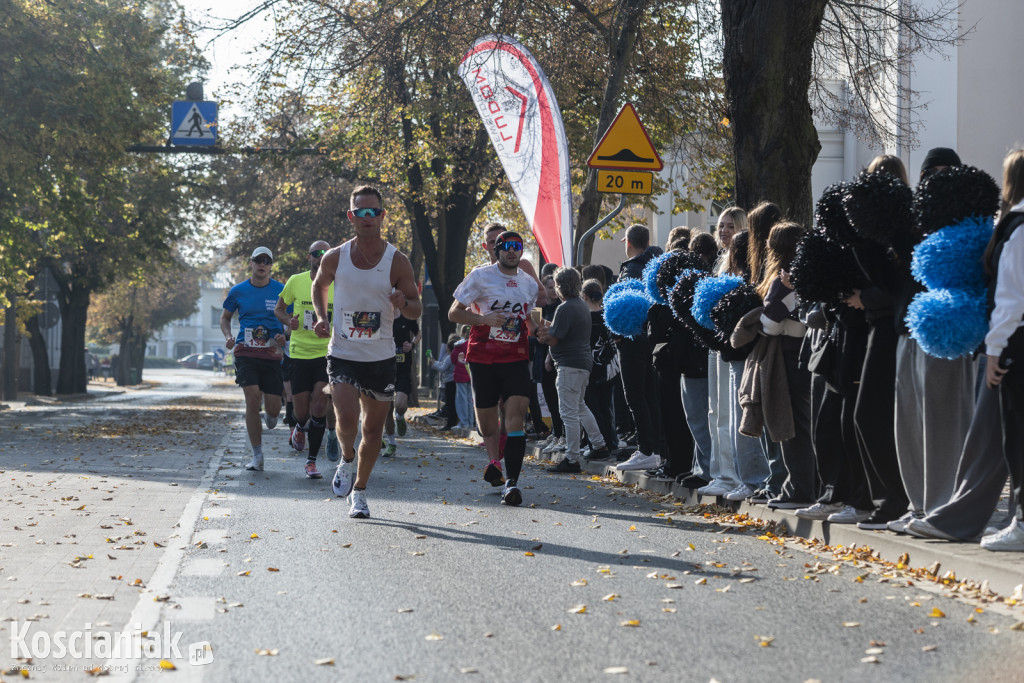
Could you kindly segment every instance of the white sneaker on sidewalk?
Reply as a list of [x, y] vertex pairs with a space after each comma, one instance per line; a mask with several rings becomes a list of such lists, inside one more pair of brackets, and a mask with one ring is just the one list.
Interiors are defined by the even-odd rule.
[[332, 488], [335, 495], [339, 497], [348, 497], [353, 489], [355, 474], [355, 461], [347, 461], [342, 458], [337, 468], [334, 476], [332, 480]]
[[645, 455], [641, 451], [637, 450], [625, 461], [616, 466], [616, 470], [621, 472], [626, 471], [645, 470], [659, 467], [661, 463], [661, 459], [657, 454]]
[[723, 496], [734, 490], [717, 482], [712, 481], [711, 483], [697, 489], [696, 494], [703, 496]]
[[836, 524], [856, 524], [867, 519], [871, 516], [872, 511], [868, 510], [859, 510], [849, 505], [845, 505], [841, 510], [830, 515], [827, 519], [828, 522]]
[[799, 518], [824, 521], [829, 519], [831, 515], [839, 512], [844, 509], [844, 504], [840, 503], [815, 503], [814, 505], [796, 510], [794, 514]]
[[566, 442], [564, 437], [559, 437], [543, 449], [541, 453], [548, 454], [567, 450]]
[[252, 459], [249, 464], [246, 465], [245, 469], [249, 471], [264, 471], [264, 459], [262, 455], [253, 455]]
[[754, 490], [749, 486], [745, 484], [741, 484], [741, 485], [724, 494], [724, 498], [729, 501], [742, 501], [754, 494]]
[[1024, 522], [1020, 521], [1015, 517], [1010, 525], [995, 534], [984, 536], [981, 540], [980, 544], [982, 548], [992, 551], [1024, 551]]

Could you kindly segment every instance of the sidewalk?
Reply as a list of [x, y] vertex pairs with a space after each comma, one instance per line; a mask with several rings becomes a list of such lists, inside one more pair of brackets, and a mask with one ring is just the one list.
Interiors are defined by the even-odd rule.
[[[673, 496], [685, 505], [712, 504], [755, 518], [779, 523], [793, 536], [820, 541], [829, 546], [860, 547], [867, 546], [878, 553], [881, 559], [914, 567], [931, 567], [938, 562], [940, 566], [937, 573], [940, 578], [951, 570], [958, 581], [971, 580], [981, 584], [986, 581], [990, 590], [1007, 597], [1019, 591], [1024, 579], [1024, 553], [986, 551], [976, 544], [924, 539], [883, 531], [862, 530], [853, 525], [840, 525], [799, 518], [791, 511], [773, 510], [764, 505], [728, 501], [719, 497], [700, 496], [694, 491], [673, 482], [657, 480], [641, 471], [617, 472], [614, 461], [588, 463], [580, 459], [584, 473], [613, 478], [658, 494]], [[527, 448], [527, 454], [546, 461], [539, 449], [530, 444]]]
[[28, 406], [60, 405], [98, 399], [109, 396], [123, 394], [129, 391], [135, 391], [148, 389], [152, 387], [151, 383], [144, 381], [137, 385], [122, 387], [111, 381], [93, 380], [87, 383], [86, 393], [43, 396], [28, 392], [19, 392], [17, 400], [8, 400], [0, 401], [0, 411], [13, 410], [20, 410]]

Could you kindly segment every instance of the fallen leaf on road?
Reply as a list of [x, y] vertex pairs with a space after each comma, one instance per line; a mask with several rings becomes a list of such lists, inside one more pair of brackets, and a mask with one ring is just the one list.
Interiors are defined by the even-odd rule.
[[256, 539], [260, 538], [257, 533], [253, 533], [250, 535], [250, 539]]
[[627, 674], [629, 671], [627, 667], [621, 666], [616, 666], [612, 667], [607, 667], [602, 671], [606, 674]]
[[536, 555], [532, 552], [526, 551], [528, 552], [524, 552], [524, 555], [529, 557], [533, 557]]
[[281, 570], [278, 568], [272, 567], [268, 567], [267, 571], [268, 570], [270, 572], [278, 572]]
[[861, 659], [861, 663], [869, 663], [876, 664], [882, 662], [877, 656], [871, 655], [873, 656], [868, 656]]
[[334, 666], [335, 664], [335, 658], [322, 658], [314, 660], [314, 664], [321, 666], [327, 665]]
[[697, 585], [704, 585], [707, 583], [707, 579], [703, 577], [698, 579], [693, 582]]
[[602, 600], [611, 602], [620, 597], [620, 595], [615, 593], [611, 593], [603, 597]]
[[254, 650], [255, 653], [260, 656], [278, 656], [279, 650], [275, 648], [273, 649], [261, 649], [259, 648]]
[[929, 617], [934, 618], [944, 618], [946, 615], [941, 610], [934, 606], [929, 615]]
[[443, 635], [436, 633], [431, 633], [424, 638], [429, 641], [439, 641], [444, 639]]
[[250, 574], [250, 570], [247, 570], [243, 571], [237, 572], [236, 576], [249, 576]]
[[573, 607], [568, 610], [570, 613], [581, 614], [586, 612], [587, 608], [585, 604], [580, 604]]
[[586, 579], [579, 579], [581, 580], [572, 581], [571, 586], [577, 587], [586, 586], [588, 583]]
[[640, 623], [639, 620], [634, 619], [630, 620], [627, 620], [620, 622], [620, 626], [627, 627], [639, 627]]
[[848, 628], [859, 627], [861, 624], [858, 622], [843, 622], [843, 626]]
[[170, 661], [164, 659], [159, 662], [159, 668], [163, 670], [176, 670], [176, 666]]
[[561, 631], [561, 624], [556, 624], [550, 628], [552, 629], [550, 630], [557, 631]]
[[400, 613], [409, 613], [414, 611], [413, 608], [398, 608], [397, 612]]
[[922, 651], [925, 652], [931, 652], [936, 650], [938, 646], [934, 645], [928, 645], [922, 647]]

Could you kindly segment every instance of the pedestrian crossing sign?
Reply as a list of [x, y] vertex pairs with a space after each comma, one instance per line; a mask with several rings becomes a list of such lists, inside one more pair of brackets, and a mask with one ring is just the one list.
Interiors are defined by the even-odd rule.
[[214, 145], [217, 141], [217, 103], [209, 101], [174, 101], [172, 107], [171, 142], [175, 145]]

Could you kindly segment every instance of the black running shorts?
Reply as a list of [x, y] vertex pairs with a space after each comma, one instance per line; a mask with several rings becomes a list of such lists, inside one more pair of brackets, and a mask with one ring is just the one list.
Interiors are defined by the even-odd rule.
[[535, 390], [530, 374], [529, 361], [523, 360], [506, 363], [485, 364], [470, 362], [469, 365], [476, 407], [482, 409], [497, 407], [499, 399], [506, 400], [513, 396], [530, 397], [530, 392]]
[[352, 385], [363, 394], [380, 401], [390, 402], [394, 398], [396, 373], [395, 362], [394, 358], [369, 362], [361, 362], [342, 359], [332, 356], [327, 356], [327, 368], [331, 385], [342, 383]]
[[242, 387], [256, 385], [264, 394], [279, 396], [283, 396], [283, 383], [281, 371], [281, 361], [272, 359], [255, 358], [236, 355], [234, 359], [235, 375], [235, 383]]
[[293, 358], [291, 362], [292, 366], [291, 374], [292, 390], [292, 395], [313, 391], [317, 383], [329, 384], [326, 357], [309, 359], [299, 359]]

